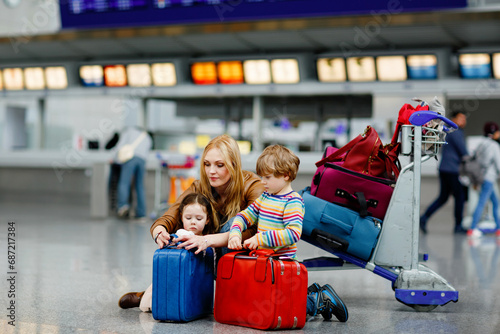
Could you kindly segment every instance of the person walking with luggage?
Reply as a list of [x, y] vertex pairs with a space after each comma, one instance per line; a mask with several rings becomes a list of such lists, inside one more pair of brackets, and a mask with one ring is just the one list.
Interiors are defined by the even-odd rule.
[[[280, 145], [274, 145], [266, 148], [259, 157], [256, 166], [257, 174], [262, 177], [262, 182], [265, 188], [264, 193], [246, 209], [237, 214], [232, 223], [229, 235], [228, 248], [233, 249], [242, 249], [242, 247], [253, 250], [258, 249], [273, 249], [280, 256], [295, 258], [297, 248], [296, 244], [300, 239], [304, 214], [304, 203], [301, 196], [291, 188], [291, 183], [296, 177], [300, 162], [299, 158], [289, 149]], [[315, 283], [308, 288], [307, 314], [314, 316], [320, 313], [327, 320], [331, 319], [333, 313], [342, 322], [347, 321], [348, 315], [347, 307], [328, 283], [322, 287]], [[251, 226], [258, 226], [257, 234], [242, 243], [242, 232]]]
[[500, 172], [500, 146], [497, 141], [500, 137], [500, 129], [497, 123], [493, 122], [487, 122], [484, 126], [484, 137], [478, 146], [482, 149], [476, 153], [478, 154], [477, 158], [482, 170], [484, 170], [484, 179], [481, 188], [477, 205], [474, 212], [471, 226], [467, 233], [467, 237], [481, 237], [482, 233], [477, 227], [477, 225], [480, 220], [488, 200], [491, 201], [493, 209], [493, 215], [496, 225], [496, 236], [500, 238], [500, 222], [498, 214], [498, 199], [494, 189], [494, 184], [498, 179]]
[[[212, 139], [204, 149], [201, 158], [200, 179], [193, 182], [189, 188], [183, 192], [172, 206], [160, 217], [153, 223], [150, 229], [151, 236], [160, 248], [173, 242], [181, 242], [179, 246], [188, 249], [196, 249], [195, 253], [199, 253], [209, 247], [227, 247], [228, 236], [231, 224], [230, 220], [240, 211], [246, 208], [263, 193], [264, 189], [259, 177], [251, 172], [242, 170], [240, 153], [236, 141], [228, 135], [221, 135]], [[203, 236], [195, 235], [183, 235], [171, 241], [170, 234], [175, 232], [179, 225], [179, 208], [183, 198], [192, 193], [200, 193], [206, 197], [214, 208], [215, 224], [215, 233], [208, 234]], [[138, 307], [144, 292], [131, 292], [122, 296], [119, 301], [119, 307], [124, 308]], [[255, 234], [256, 228], [250, 228], [242, 234], [244, 240]]]
[[468, 155], [465, 140], [465, 135], [463, 129], [465, 128], [467, 121], [465, 113], [458, 111], [453, 111], [450, 119], [459, 127], [458, 130], [448, 134], [446, 138], [447, 145], [443, 145], [441, 160], [439, 168], [440, 191], [439, 195], [420, 218], [420, 229], [425, 235], [427, 232], [427, 223], [430, 217], [440, 208], [446, 203], [451, 194], [455, 198], [454, 208], [455, 226], [454, 233], [465, 233], [466, 231], [462, 226], [462, 220], [466, 193], [464, 188], [459, 179], [459, 169], [463, 157]]
[[[212, 206], [208, 199], [200, 193], [191, 193], [183, 198], [179, 206], [179, 211], [180, 221], [177, 227], [175, 234], [172, 234], [175, 238], [186, 235], [192, 235], [201, 236], [214, 233], [216, 232], [217, 218], [214, 214]], [[142, 295], [139, 307], [143, 312], [147, 312], [151, 311], [152, 299], [152, 285], [150, 285]], [[165, 244], [163, 244], [158, 246], [162, 249]], [[157, 239], [164, 232], [160, 232], [159, 236], [156, 236]]]
[[145, 219], [146, 215], [146, 196], [144, 188], [144, 179], [146, 171], [146, 162], [149, 153], [152, 147], [152, 140], [147, 132], [137, 128], [129, 127], [120, 135], [116, 148], [116, 152], [115, 161], [121, 165], [121, 169], [118, 183], [117, 208], [117, 213], [120, 218], [128, 218], [130, 213], [130, 205], [129, 201], [132, 181], [134, 179], [137, 204], [135, 212], [135, 218], [140, 219]]

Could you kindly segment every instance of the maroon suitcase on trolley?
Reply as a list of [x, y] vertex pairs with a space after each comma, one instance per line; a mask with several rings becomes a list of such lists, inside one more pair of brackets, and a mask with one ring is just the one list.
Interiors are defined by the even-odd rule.
[[221, 258], [218, 264], [214, 308], [214, 317], [217, 322], [233, 325], [237, 325], [265, 330], [270, 329], [299, 329], [305, 325], [306, 315], [307, 287], [307, 271], [304, 265], [294, 260], [271, 256], [276, 253], [269, 250], [257, 250], [249, 253], [245, 251], [228, 253]]
[[[396, 182], [395, 180], [388, 179], [369, 175], [356, 172], [342, 167], [342, 162], [327, 162], [318, 168], [313, 178], [311, 185], [311, 194], [326, 201], [344, 206], [358, 212], [361, 217], [370, 216], [383, 220], [389, 204]], [[328, 156], [338, 149], [329, 146], [325, 151], [324, 157]]]

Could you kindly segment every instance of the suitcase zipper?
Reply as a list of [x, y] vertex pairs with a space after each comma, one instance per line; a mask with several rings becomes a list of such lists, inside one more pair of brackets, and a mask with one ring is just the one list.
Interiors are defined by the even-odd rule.
[[275, 282], [274, 268], [274, 264], [272, 256], [271, 258], [270, 256], [269, 261], [271, 268], [272, 280], [272, 284], [276, 283]]
[[368, 175], [356, 172], [350, 170], [331, 163], [325, 163], [325, 167], [336, 169], [349, 174], [353, 175], [369, 180], [384, 184], [390, 186], [394, 188], [396, 183], [396, 181], [375, 177]]

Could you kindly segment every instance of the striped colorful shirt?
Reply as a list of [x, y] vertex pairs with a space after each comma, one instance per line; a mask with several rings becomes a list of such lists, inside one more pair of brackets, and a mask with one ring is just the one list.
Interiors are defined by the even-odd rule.
[[246, 209], [237, 214], [232, 224], [230, 231], [229, 239], [235, 236], [241, 236], [241, 233], [248, 227], [257, 223], [258, 227], [257, 237], [259, 249], [273, 249], [282, 256], [287, 256], [291, 258], [295, 258], [297, 248], [296, 244], [301, 237], [303, 220], [305, 208], [302, 197], [297, 192], [293, 191], [283, 195], [272, 195], [267, 192], [265, 192], [258, 198]]

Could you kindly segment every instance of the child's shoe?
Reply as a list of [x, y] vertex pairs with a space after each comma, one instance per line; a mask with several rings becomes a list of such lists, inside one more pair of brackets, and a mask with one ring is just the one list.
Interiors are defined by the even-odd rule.
[[320, 291], [320, 295], [325, 303], [325, 308], [321, 313], [325, 320], [330, 320], [333, 313], [340, 322], [346, 322], [348, 319], [348, 311], [346, 306], [341, 299], [337, 294], [333, 288], [328, 284], [327, 284], [322, 287]]
[[325, 306], [324, 303], [323, 299], [319, 292], [320, 292], [321, 287], [318, 283], [314, 283], [308, 287], [307, 294], [310, 295], [314, 296], [315, 300], [315, 307], [314, 314], [309, 314], [312, 316], [316, 316], [317, 314], [322, 312]]
[[478, 229], [469, 229], [467, 232], [467, 237], [474, 238], [479, 238], [484, 234]]

